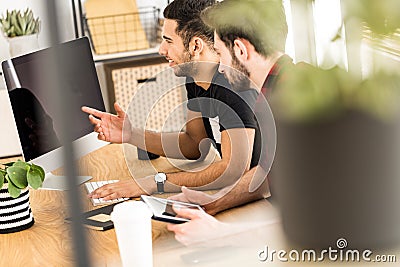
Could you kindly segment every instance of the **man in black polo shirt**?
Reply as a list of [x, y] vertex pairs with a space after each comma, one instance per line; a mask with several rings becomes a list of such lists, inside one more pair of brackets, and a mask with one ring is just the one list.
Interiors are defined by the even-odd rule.
[[[231, 129], [249, 128], [256, 129], [257, 125], [254, 116], [253, 110], [258, 94], [256, 90], [250, 89], [238, 92], [233, 91], [230, 85], [223, 74], [216, 70], [211, 82], [209, 88], [205, 89], [194, 82], [193, 78], [188, 77], [186, 81], [186, 87], [188, 99], [187, 107], [191, 111], [201, 113], [205, 129], [208, 137], [222, 156], [221, 145], [221, 133], [226, 130]], [[250, 167], [254, 167], [258, 162], [260, 151], [260, 144], [254, 144], [252, 158]]]
[[211, 0], [175, 0], [164, 9], [163, 41], [160, 46], [159, 53], [166, 57], [176, 76], [188, 76], [186, 86], [188, 97], [188, 110], [186, 127], [184, 131], [177, 133], [157, 133], [131, 127], [126, 115], [119, 105], [115, 104], [116, 116], [86, 107], [82, 110], [90, 114], [90, 120], [95, 126], [95, 131], [99, 133], [99, 139], [116, 143], [130, 143], [155, 154], [173, 158], [181, 158], [198, 159], [203, 157], [209, 149], [210, 143], [214, 144], [221, 156], [221, 160], [212, 163], [206, 168], [200, 171], [191, 171], [175, 173], [160, 173], [142, 178], [115, 183], [103, 186], [95, 191], [89, 196], [93, 198], [113, 199], [123, 197], [132, 197], [157, 192], [179, 192], [182, 185], [204, 189], [219, 188], [232, 184], [258, 160], [259, 149], [253, 150], [255, 130], [257, 126], [252, 109], [258, 93], [254, 90], [247, 90], [240, 92], [240, 96], [231, 90], [228, 83], [222, 74], [218, 72], [218, 66], [219, 58], [213, 47], [213, 30], [204, 24], [200, 18], [201, 11], [215, 2]]
[[[260, 93], [255, 108], [260, 130], [268, 133], [269, 118], [262, 115], [268, 110], [266, 100], [273, 91], [280, 86], [287, 76], [293, 69], [294, 65], [290, 57], [284, 54], [285, 44], [287, 33], [287, 27], [286, 18], [281, 0], [255, 0], [251, 1], [231, 0], [225, 0], [219, 4], [209, 8], [203, 13], [202, 18], [215, 28], [215, 49], [220, 55], [221, 70], [232, 84], [234, 80], [236, 83], [249, 84], [243, 88], [249, 87], [252, 82]], [[177, 209], [176, 213], [181, 217], [188, 218], [192, 221], [178, 225], [169, 224], [168, 229], [175, 232], [175, 238], [185, 244], [190, 244], [210, 240], [233, 233], [243, 231], [246, 226], [239, 227], [220, 222], [208, 214], [213, 214], [252, 201], [260, 199], [269, 194], [269, 185], [274, 185], [267, 176], [271, 166], [272, 157], [268, 157], [270, 144], [268, 139], [262, 139], [262, 150], [259, 164], [247, 172], [233, 185], [227, 187], [212, 195], [182, 187], [183, 193], [176, 195], [172, 199], [200, 204], [207, 213], [198, 210], [184, 209]]]

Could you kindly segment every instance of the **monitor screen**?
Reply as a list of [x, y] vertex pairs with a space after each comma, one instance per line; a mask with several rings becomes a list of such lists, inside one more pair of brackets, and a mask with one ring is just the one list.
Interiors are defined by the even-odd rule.
[[[63, 121], [60, 113], [59, 100], [56, 99], [60, 92], [68, 89], [69, 97], [64, 100], [69, 108], [68, 116], [73, 119], [74, 127], [71, 131], [73, 140], [81, 144], [73, 146], [78, 150], [75, 156], [82, 156], [108, 143], [99, 141], [93, 131], [93, 127], [89, 122], [87, 114], [81, 111], [81, 106], [89, 106], [104, 111], [105, 109], [89, 43], [87, 38], [81, 38], [68, 42], [2, 62], [3, 71], [23, 153], [24, 159], [38, 164], [44, 167], [47, 172], [62, 166], [61, 143]], [[58, 71], [57, 75], [54, 75], [54, 69]], [[56, 63], [60, 68], [53, 68]]]

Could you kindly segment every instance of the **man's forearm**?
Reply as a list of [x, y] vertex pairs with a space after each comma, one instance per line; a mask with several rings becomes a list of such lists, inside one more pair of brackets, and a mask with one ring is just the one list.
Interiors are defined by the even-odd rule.
[[[230, 185], [234, 184], [235, 181], [240, 178], [244, 171], [242, 167], [242, 171], [227, 169], [227, 164], [222, 161], [213, 163], [205, 169], [200, 171], [194, 172], [187, 172], [167, 173], [167, 180], [165, 183], [164, 188], [165, 192], [169, 192], [169, 193], [181, 191], [181, 186], [189, 187], [201, 190], [207, 190], [218, 189]], [[144, 185], [144, 190], [149, 194], [155, 193], [156, 189], [153, 175], [151, 175], [137, 180], [139, 183]]]
[[192, 172], [183, 172], [171, 173], [167, 174], [167, 181], [179, 187], [184, 186], [199, 190], [210, 190], [222, 188], [233, 184], [247, 171], [245, 163], [239, 164], [229, 164], [222, 160], [221, 161], [215, 162], [211, 164], [205, 169], [200, 171]]
[[171, 173], [167, 174], [167, 181], [174, 184], [178, 186], [194, 187], [198, 187], [206, 185], [214, 181], [223, 174], [226, 169], [226, 164], [221, 161], [213, 163], [205, 169], [200, 171], [190, 172], [183, 172]]
[[250, 164], [254, 139], [254, 129], [240, 128], [235, 128], [233, 129], [225, 130], [221, 132], [221, 144], [222, 158], [220, 161], [214, 162], [204, 169], [200, 171], [184, 172], [167, 174], [167, 181], [178, 186], [192, 187], [198, 190], [209, 190], [222, 188], [233, 184], [250, 168]]
[[[215, 214], [221, 211], [244, 204], [250, 202], [264, 198], [268, 196], [269, 192], [268, 180], [266, 176], [267, 174], [260, 166], [256, 166], [244, 174], [234, 185], [227, 187], [223, 189], [215, 195], [216, 199], [208, 204], [204, 205], [206, 212], [211, 214]], [[263, 181], [258, 188], [251, 192], [250, 191], [249, 187], [253, 180], [254, 179], [263, 179]]]
[[131, 137], [129, 143], [142, 149], [158, 155], [167, 157], [171, 158], [186, 159], [196, 159], [200, 157], [199, 145], [188, 134], [184, 132], [164, 133], [158, 133], [153, 131], [145, 130], [137, 128], [132, 129]]

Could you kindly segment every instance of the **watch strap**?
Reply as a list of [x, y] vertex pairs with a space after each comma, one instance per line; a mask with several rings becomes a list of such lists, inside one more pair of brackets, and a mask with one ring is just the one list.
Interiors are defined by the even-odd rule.
[[157, 191], [159, 194], [163, 194], [164, 192], [164, 183], [162, 182], [157, 182]]

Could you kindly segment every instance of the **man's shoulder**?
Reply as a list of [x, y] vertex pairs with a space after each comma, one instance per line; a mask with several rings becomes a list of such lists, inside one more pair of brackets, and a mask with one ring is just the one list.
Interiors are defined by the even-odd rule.
[[[330, 85], [336, 85], [342, 82], [347, 82], [349, 79], [340, 79], [343, 77], [348, 77], [348, 72], [344, 69], [337, 66], [328, 69], [324, 69], [313, 65], [306, 62], [300, 62], [295, 64], [290, 68], [285, 70], [285, 72], [278, 85], [279, 89], [278, 90], [292, 91], [299, 90], [303, 90], [306, 88], [311, 88], [326, 87]], [[335, 77], [334, 82], [329, 82], [332, 77]]]
[[188, 76], [186, 76], [185, 83], [194, 83], [194, 79], [192, 77]]
[[190, 98], [197, 97], [199, 94], [200, 93], [198, 89], [196, 83], [195, 85], [194, 79], [190, 77], [186, 77], [185, 84], [185, 88], [190, 97]]
[[318, 68], [313, 65], [309, 63], [302, 61], [292, 65], [292, 68], [296, 70], [313, 70]]
[[248, 90], [244, 90], [237, 92], [237, 94], [245, 103], [251, 107], [255, 107], [254, 106], [259, 95], [258, 91], [254, 89], [246, 89]]
[[224, 75], [217, 70], [216, 74], [214, 76], [212, 81], [212, 85], [215, 87], [222, 88], [225, 90], [227, 89], [231, 90], [231, 86], [227, 79], [226, 79], [225, 75]]
[[185, 82], [185, 86], [186, 88], [190, 88], [195, 87], [195, 83], [193, 78], [191, 77], [186, 77]]

